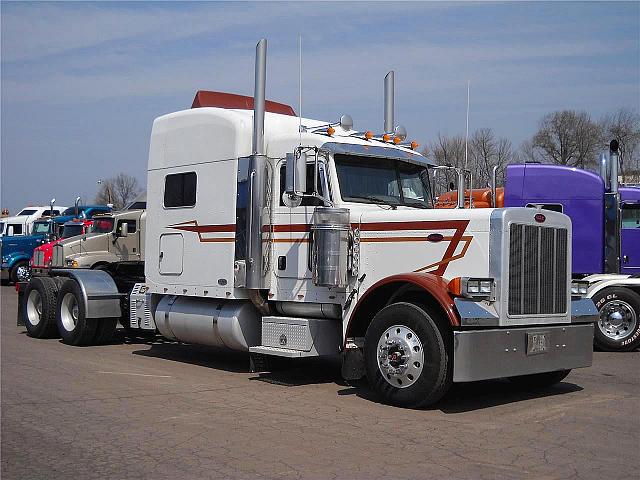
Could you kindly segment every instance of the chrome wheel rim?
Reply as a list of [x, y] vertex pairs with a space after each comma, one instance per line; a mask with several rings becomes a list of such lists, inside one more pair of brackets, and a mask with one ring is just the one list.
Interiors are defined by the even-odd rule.
[[75, 297], [74, 293], [67, 293], [63, 298], [61, 304], [61, 308], [60, 312], [62, 324], [66, 331], [72, 332], [75, 328], [77, 324], [78, 320], [79, 312], [78, 304]]
[[379, 340], [377, 348], [377, 360], [379, 369], [384, 379], [395, 388], [407, 388], [416, 382], [422, 372], [424, 361], [424, 355], [422, 343], [414, 331], [404, 325], [395, 325], [384, 331]]
[[40, 294], [37, 290], [31, 290], [28, 296], [27, 301], [26, 307], [27, 319], [31, 325], [36, 326], [40, 323], [42, 314], [42, 298]]
[[634, 309], [627, 302], [620, 300], [613, 300], [606, 303], [600, 311], [600, 319], [598, 323], [598, 327], [603, 334], [608, 338], [617, 341], [623, 340], [634, 333], [637, 325], [637, 315]]
[[16, 269], [16, 277], [18, 281], [28, 281], [30, 276], [29, 267], [25, 266], [18, 266]]

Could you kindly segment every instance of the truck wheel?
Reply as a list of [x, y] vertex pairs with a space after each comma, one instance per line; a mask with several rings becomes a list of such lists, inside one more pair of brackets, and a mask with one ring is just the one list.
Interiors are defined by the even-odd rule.
[[367, 379], [372, 389], [386, 402], [394, 405], [413, 408], [422, 407], [435, 403], [446, 393], [450, 386], [452, 366], [443, 335], [431, 316], [423, 309], [413, 304], [401, 302], [387, 306], [376, 315], [367, 330], [365, 337], [365, 358]]
[[98, 320], [94, 319], [87, 319], [85, 316], [85, 308], [84, 299], [79, 285], [74, 280], [68, 279], [62, 285], [58, 294], [58, 298], [56, 312], [56, 323], [61, 336], [64, 343], [76, 346], [82, 346], [89, 345], [95, 338]]
[[35, 277], [27, 283], [23, 299], [23, 321], [26, 329], [29, 335], [35, 338], [54, 338], [59, 336], [58, 333], [55, 316], [56, 310], [56, 293], [57, 289], [54, 280], [48, 277]]
[[29, 265], [27, 261], [21, 261], [16, 264], [12, 269], [10, 273], [10, 278], [11, 282], [15, 284], [20, 281], [29, 281], [30, 276], [30, 272]]
[[118, 318], [103, 318], [98, 320], [98, 324], [96, 328], [96, 331], [94, 339], [92, 343], [98, 345], [107, 343], [111, 341], [115, 333], [118, 320]]
[[546, 372], [534, 374], [510, 377], [508, 379], [516, 385], [522, 388], [542, 388], [554, 385], [562, 381], [572, 370], [559, 370], [561, 371]]
[[631, 351], [640, 345], [640, 295], [627, 288], [619, 287], [610, 287], [596, 293], [592, 299], [599, 311], [600, 316], [594, 331], [594, 342], [596, 346], [605, 351]]

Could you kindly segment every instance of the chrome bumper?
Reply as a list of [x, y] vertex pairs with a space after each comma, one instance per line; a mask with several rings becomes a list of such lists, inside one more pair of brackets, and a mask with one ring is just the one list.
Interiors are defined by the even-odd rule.
[[[556, 326], [541, 326], [521, 328], [509, 328], [463, 331], [454, 331], [454, 349], [453, 382], [466, 382], [505, 377], [531, 374], [591, 366], [593, 354], [593, 323], [586, 324], [571, 324]], [[548, 334], [549, 344], [547, 352], [533, 355], [527, 355], [527, 339], [529, 333], [544, 333]]]

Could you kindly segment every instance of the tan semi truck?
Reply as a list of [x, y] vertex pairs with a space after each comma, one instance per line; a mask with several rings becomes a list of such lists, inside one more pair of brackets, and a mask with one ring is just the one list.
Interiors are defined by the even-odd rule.
[[124, 212], [96, 216], [90, 233], [74, 237], [60, 242], [54, 246], [51, 268], [77, 268], [106, 269], [111, 265], [123, 262], [144, 262], [144, 231], [146, 216], [145, 210], [129, 210]]

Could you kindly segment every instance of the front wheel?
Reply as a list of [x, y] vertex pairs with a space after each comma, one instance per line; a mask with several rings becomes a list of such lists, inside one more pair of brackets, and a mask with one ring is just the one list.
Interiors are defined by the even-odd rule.
[[29, 281], [31, 275], [29, 266], [28, 262], [24, 261], [16, 264], [11, 270], [10, 275], [10, 279], [12, 283], [23, 282]]
[[386, 307], [376, 315], [367, 330], [365, 338], [365, 358], [367, 379], [372, 389], [387, 403], [399, 406], [413, 408], [423, 407], [437, 402], [449, 390], [452, 380], [452, 361], [442, 333], [433, 319], [423, 308], [409, 303], [399, 302]]
[[619, 287], [605, 288], [594, 295], [593, 300], [599, 312], [599, 319], [594, 330], [594, 342], [596, 346], [605, 351], [630, 351], [640, 346], [640, 295], [627, 288]]

